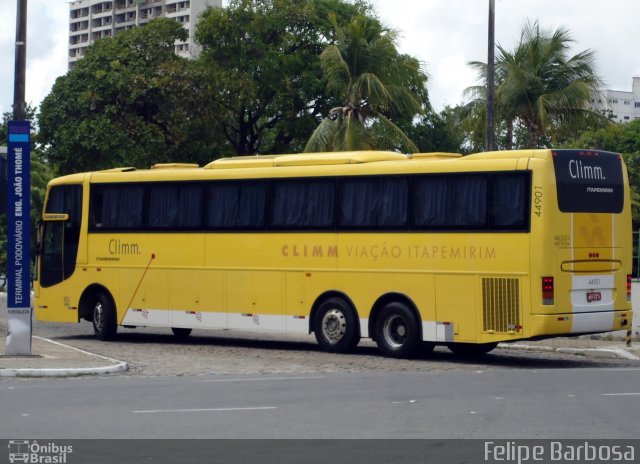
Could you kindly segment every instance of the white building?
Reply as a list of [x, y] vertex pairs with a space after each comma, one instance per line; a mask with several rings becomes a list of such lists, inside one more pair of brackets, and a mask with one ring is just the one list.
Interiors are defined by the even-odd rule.
[[595, 106], [599, 109], [611, 112], [613, 121], [618, 122], [628, 122], [636, 119], [640, 119], [640, 77], [633, 77], [632, 91], [608, 90], [604, 91], [600, 102]]
[[172, 18], [181, 23], [189, 32], [189, 39], [185, 42], [176, 42], [176, 53], [182, 56], [189, 57], [197, 54], [194, 45], [195, 26], [199, 15], [209, 6], [221, 7], [222, 0], [78, 0], [70, 2], [69, 42], [69, 68], [73, 67], [74, 63], [84, 56], [87, 48], [98, 39], [111, 36], [120, 31], [143, 25], [157, 17], [163, 17]]

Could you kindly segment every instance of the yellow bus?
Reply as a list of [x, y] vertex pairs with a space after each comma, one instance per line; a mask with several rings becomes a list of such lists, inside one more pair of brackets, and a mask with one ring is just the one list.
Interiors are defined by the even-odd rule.
[[484, 354], [501, 342], [621, 330], [630, 327], [631, 221], [627, 171], [620, 154], [571, 150], [525, 150], [468, 155], [430, 153], [409, 155], [373, 151], [224, 158], [206, 165], [164, 164], [145, 170], [122, 168], [64, 176], [50, 181], [40, 231], [35, 299], [38, 320], [70, 322], [91, 321], [97, 339], [113, 339], [118, 327], [168, 327], [178, 336], [187, 336], [193, 328], [314, 334], [321, 347], [331, 352], [347, 352], [363, 338], [372, 338], [386, 356], [410, 357], [418, 350], [443, 345], [460, 354]]

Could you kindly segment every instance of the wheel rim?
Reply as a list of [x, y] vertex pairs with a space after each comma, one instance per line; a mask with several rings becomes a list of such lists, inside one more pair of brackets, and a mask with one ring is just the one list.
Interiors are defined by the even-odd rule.
[[401, 347], [406, 343], [408, 334], [408, 329], [406, 321], [400, 315], [392, 315], [385, 320], [383, 327], [383, 336], [386, 343], [392, 348], [396, 349]]
[[347, 326], [344, 314], [339, 309], [331, 309], [324, 314], [322, 321], [322, 331], [323, 335], [330, 343], [334, 344], [340, 341], [346, 333]]
[[94, 307], [93, 318], [93, 323], [94, 327], [98, 332], [102, 330], [104, 322], [104, 310], [103, 306], [101, 302], [97, 302]]

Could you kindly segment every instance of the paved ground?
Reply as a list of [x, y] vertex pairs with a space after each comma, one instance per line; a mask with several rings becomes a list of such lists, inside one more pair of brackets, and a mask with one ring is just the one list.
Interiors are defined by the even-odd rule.
[[[511, 347], [506, 345], [480, 360], [464, 360], [452, 354], [445, 347], [439, 347], [432, 353], [426, 353], [413, 360], [399, 360], [382, 357], [371, 340], [364, 340], [353, 354], [339, 355], [322, 352], [317, 345], [313, 336], [295, 336], [217, 331], [195, 331], [189, 339], [182, 341], [175, 338], [168, 329], [120, 329], [116, 342], [100, 342], [93, 337], [91, 324], [86, 322], [78, 324], [53, 324], [34, 321], [32, 352], [43, 357], [16, 358], [0, 357], [0, 376], [16, 375], [15, 369], [51, 370], [48, 375], [75, 375], [95, 371], [95, 373], [115, 372], [129, 376], [237, 375], [277, 374], [302, 374], [340, 372], [417, 372], [462, 369], [500, 369], [518, 367], [542, 368], [577, 367], [637, 367], [640, 356], [640, 338], [634, 333], [636, 341], [630, 349], [625, 347], [624, 332], [596, 336], [587, 336], [575, 338], [557, 338], [539, 342], [523, 342]], [[6, 332], [6, 316], [4, 298], [0, 298], [0, 333]], [[36, 371], [22, 371], [22, 375], [36, 375]], [[128, 370], [122, 373], [124, 366], [120, 361], [125, 362]]]

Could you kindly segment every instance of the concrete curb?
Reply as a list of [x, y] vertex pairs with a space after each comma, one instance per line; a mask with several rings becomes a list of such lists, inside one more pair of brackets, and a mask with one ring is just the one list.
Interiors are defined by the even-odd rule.
[[83, 350], [64, 344], [45, 338], [33, 335], [33, 337], [53, 344], [77, 351], [84, 354], [114, 363], [113, 365], [98, 367], [76, 368], [32, 368], [0, 369], [0, 377], [66, 377], [94, 375], [112, 374], [127, 371], [129, 365], [125, 362]]
[[563, 353], [588, 356], [589, 355], [596, 357], [623, 359], [639, 361], [640, 357], [637, 356], [623, 349], [605, 348], [576, 348], [556, 347], [533, 345], [499, 343], [498, 348], [502, 349], [528, 351], [549, 352]]

